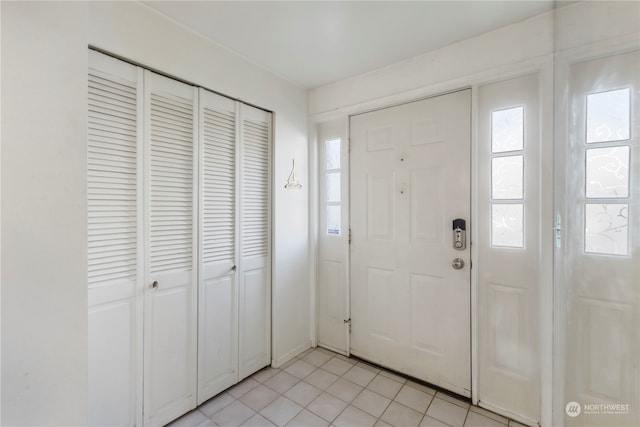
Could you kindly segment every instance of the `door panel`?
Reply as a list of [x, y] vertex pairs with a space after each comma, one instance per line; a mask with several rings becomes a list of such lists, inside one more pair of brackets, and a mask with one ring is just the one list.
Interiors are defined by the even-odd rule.
[[242, 150], [240, 160], [241, 185], [240, 192], [240, 246], [239, 279], [239, 379], [243, 379], [260, 369], [270, 364], [271, 358], [271, 270], [270, 266], [271, 252], [271, 216], [270, 187], [271, 173], [270, 169], [271, 157], [271, 113], [242, 104], [241, 109], [242, 123], [240, 137]]
[[[470, 90], [455, 93], [356, 116], [351, 118], [351, 191], [353, 203], [351, 209], [352, 244], [351, 249], [351, 301], [352, 333], [351, 350], [356, 355], [470, 397], [470, 268], [469, 247], [459, 251], [453, 248], [452, 221], [457, 218], [466, 219], [468, 236], [470, 229]], [[466, 264], [460, 271], [452, 268], [453, 258], [462, 258]]]
[[90, 50], [89, 57], [87, 154], [87, 184], [88, 338], [88, 425], [135, 425], [141, 422], [141, 404], [139, 400], [142, 349], [138, 342], [141, 336], [142, 314], [140, 291], [142, 268], [142, 205], [138, 198], [141, 188], [142, 131], [139, 127], [139, 107], [142, 97], [142, 72], [134, 66]]
[[200, 225], [201, 230], [200, 257], [199, 339], [198, 404], [203, 402], [238, 382], [238, 296], [236, 259], [238, 235], [236, 216], [238, 211], [236, 178], [238, 165], [236, 148], [238, 128], [236, 102], [200, 88], [200, 180], [201, 184]]
[[[569, 67], [571, 115], [567, 134], [565, 200], [566, 211], [564, 225], [566, 239], [562, 245], [564, 283], [568, 307], [566, 318], [566, 401], [581, 404], [582, 412], [574, 417], [567, 414], [565, 421], [567, 425], [595, 426], [637, 426], [640, 422], [640, 370], [638, 364], [640, 357], [640, 203], [640, 85], [640, 54], [637, 50], [573, 64]], [[599, 404], [629, 405], [613, 412], [600, 409]]]
[[539, 113], [540, 106], [539, 74], [531, 74], [478, 87], [478, 212], [477, 248], [478, 256], [478, 384], [477, 393], [479, 405], [529, 424], [536, 424], [540, 419], [541, 345], [543, 337], [541, 325], [541, 297], [546, 281], [542, 279], [550, 254], [544, 254], [541, 249], [552, 244], [549, 239], [541, 234], [541, 223], [545, 216], [543, 199], [551, 189], [543, 187], [542, 173], [546, 160], [541, 156], [545, 142], [541, 141]]
[[348, 287], [349, 269], [349, 248], [348, 215], [349, 198], [348, 139], [348, 120], [343, 118], [318, 125], [318, 163], [319, 189], [318, 274], [317, 303], [318, 344], [345, 355], [349, 355], [349, 291]]
[[197, 90], [191, 86], [145, 71], [145, 178], [146, 236], [145, 255], [146, 259], [144, 344], [145, 352], [144, 379], [145, 425], [163, 425], [196, 406], [197, 344], [197, 263], [196, 231], [197, 215], [197, 187], [196, 183], [197, 135]]

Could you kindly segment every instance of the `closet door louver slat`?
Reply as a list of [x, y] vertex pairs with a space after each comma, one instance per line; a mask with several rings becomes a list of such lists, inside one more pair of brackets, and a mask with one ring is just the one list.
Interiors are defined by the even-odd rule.
[[269, 176], [268, 153], [270, 137], [269, 123], [245, 119], [243, 123], [243, 194], [242, 205], [243, 209], [242, 220], [242, 257], [267, 256], [268, 232], [268, 215], [269, 189], [268, 180]]
[[[235, 112], [220, 112], [204, 107], [204, 178], [204, 206], [203, 243], [204, 249], [202, 254], [204, 263], [223, 261], [233, 261], [235, 254], [235, 217], [236, 213], [235, 204]], [[212, 248], [225, 248], [221, 251], [216, 251]]]
[[[192, 235], [193, 205], [192, 200], [193, 180], [192, 176], [193, 158], [193, 105], [176, 98], [152, 93], [150, 97], [150, 132], [151, 136], [150, 155], [150, 176], [151, 184], [150, 201], [150, 266], [151, 274], [177, 269], [190, 270], [192, 266]], [[183, 119], [181, 120], [167, 120], [161, 115], [153, 114], [158, 111], [170, 111]], [[165, 141], [171, 144], [169, 149], [164, 146]], [[171, 247], [168, 252], [162, 248]]]
[[[124, 253], [113, 251], [113, 247], [123, 247], [136, 248], [137, 242], [136, 226], [137, 216], [137, 175], [136, 170], [137, 158], [136, 147], [137, 109], [136, 105], [137, 89], [134, 83], [114, 77], [108, 78], [98, 71], [90, 69], [89, 78], [89, 98], [87, 164], [88, 178], [88, 248], [88, 283], [90, 287], [108, 283], [115, 280], [129, 280], [135, 283], [137, 263], [135, 250]], [[106, 122], [113, 125], [102, 127]]]

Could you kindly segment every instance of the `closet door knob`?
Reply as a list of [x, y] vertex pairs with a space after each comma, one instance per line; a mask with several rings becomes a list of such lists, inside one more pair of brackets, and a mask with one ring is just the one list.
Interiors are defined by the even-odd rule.
[[159, 284], [157, 283], [159, 282], [155, 281], [152, 284], [152, 288], [155, 289], [157, 289]]
[[232, 271], [236, 271], [237, 267], [236, 265], [233, 265], [231, 268]]

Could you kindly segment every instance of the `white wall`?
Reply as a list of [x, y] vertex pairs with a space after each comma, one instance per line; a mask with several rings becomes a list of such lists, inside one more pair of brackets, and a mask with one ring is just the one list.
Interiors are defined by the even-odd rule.
[[[311, 345], [310, 326], [308, 259], [309, 252], [307, 162], [308, 151], [307, 104], [307, 91], [256, 67], [226, 50], [209, 42], [195, 33], [171, 21], [142, 4], [130, 2], [92, 2], [89, 6], [88, 37], [90, 45], [129, 60], [238, 99], [273, 111], [275, 120], [274, 178], [273, 315], [273, 360], [277, 366]], [[293, 157], [295, 158], [297, 173], [302, 182], [303, 190], [285, 190], [284, 186], [290, 171]]]
[[522, 22], [504, 27], [389, 66], [353, 77], [310, 91], [310, 114], [322, 120], [340, 115], [356, 113], [400, 102], [405, 102], [436, 93], [457, 89], [496, 78], [499, 74], [508, 73], [518, 65], [522, 68], [532, 66], [553, 52], [553, 13], [546, 13]]
[[[2, 197], [2, 310], [2, 425], [86, 425], [87, 416], [86, 171], [87, 48], [88, 44], [163, 72], [273, 111], [275, 119], [274, 180], [273, 359], [279, 364], [310, 346], [309, 291], [308, 185], [307, 172], [307, 91], [260, 69], [135, 2], [110, 2], [2, 2], [2, 135], [1, 193]], [[304, 190], [284, 190], [293, 157]]]
[[2, 2], [2, 154], [2, 305], [2, 425], [85, 425], [87, 417], [87, 333], [85, 158], [86, 149], [86, 8], [84, 4]]

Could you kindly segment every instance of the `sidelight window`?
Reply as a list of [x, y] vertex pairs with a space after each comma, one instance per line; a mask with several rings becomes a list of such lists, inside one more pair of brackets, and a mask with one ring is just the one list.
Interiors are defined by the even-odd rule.
[[520, 106], [492, 112], [491, 123], [491, 196], [491, 245], [497, 247], [524, 248], [524, 107]]
[[326, 233], [330, 235], [340, 235], [342, 226], [341, 221], [341, 139], [334, 139], [326, 140], [324, 145], [325, 153], [325, 194], [326, 218]]

